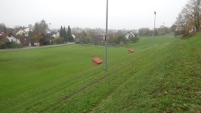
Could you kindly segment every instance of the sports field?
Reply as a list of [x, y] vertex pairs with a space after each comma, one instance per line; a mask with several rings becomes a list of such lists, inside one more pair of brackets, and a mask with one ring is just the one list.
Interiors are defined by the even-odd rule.
[[[190, 39], [184, 40], [177, 39], [170, 35], [156, 37], [153, 42], [152, 37], [142, 37], [137, 44], [128, 44], [124, 46], [112, 46], [108, 47], [108, 70], [104, 72], [104, 65], [93, 67], [92, 62], [93, 57], [98, 56], [104, 60], [104, 47], [100, 46], [82, 45], [66, 45], [54, 47], [19, 50], [0, 52], [0, 111], [4, 113], [13, 112], [59, 112], [73, 113], [84, 112], [123, 112], [145, 112], [192, 111], [197, 111], [201, 109], [200, 102], [200, 89], [201, 83], [197, 77], [200, 78], [201, 74], [200, 66], [201, 64], [200, 59], [201, 55], [200, 50], [201, 40], [199, 34]], [[128, 48], [132, 48], [136, 51], [132, 54], [128, 54]], [[185, 97], [192, 95], [194, 97]], [[194, 74], [188, 72], [190, 71]]]

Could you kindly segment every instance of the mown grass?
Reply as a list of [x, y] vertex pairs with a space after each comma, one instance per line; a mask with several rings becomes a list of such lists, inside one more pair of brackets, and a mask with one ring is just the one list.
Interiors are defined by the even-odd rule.
[[[177, 71], [182, 67], [173, 64], [177, 61], [185, 62], [190, 56], [185, 57], [186, 53], [182, 54], [180, 53], [186, 48], [185, 44], [191, 48], [191, 44], [199, 38], [196, 38], [182, 41], [174, 38], [171, 36], [165, 36], [161, 37], [156, 37], [156, 43], [154, 48], [152, 48], [152, 37], [141, 38], [138, 44], [129, 44], [124, 47], [109, 47], [108, 56], [108, 71], [103, 71], [103, 66], [92, 67], [91, 57], [96, 56], [104, 57], [104, 48], [96, 46], [85, 46], [75, 45], [31, 50], [13, 51], [1, 53], [0, 60], [15, 58], [15, 60], [5, 60], [7, 63], [1, 65], [7, 65], [0, 68], [1, 73], [1, 87], [1, 91], [0, 106], [1, 112], [60, 112], [69, 112], [73, 113], [82, 112], [154, 112], [181, 111], [199, 111], [199, 90], [193, 90], [198, 96], [194, 96], [193, 100], [198, 99], [196, 104], [180, 103], [173, 104], [171, 99], [175, 96], [170, 93], [174, 91], [173, 85], [184, 76], [178, 72], [184, 73], [186, 69]], [[136, 52], [133, 54], [127, 54], [127, 48], [133, 48]], [[193, 47], [198, 51], [194, 53], [196, 57], [199, 52], [199, 43]], [[177, 95], [183, 98], [191, 98], [183, 96], [179, 89]], [[200, 75], [200, 67], [195, 66], [197, 71], [196, 74]], [[3, 71], [10, 67], [14, 70], [13, 72]], [[199, 82], [198, 80], [194, 87], [199, 89]], [[184, 109], [179, 105], [183, 105], [189, 107], [188, 109]], [[184, 60], [179, 60], [181, 55]], [[195, 65], [196, 60], [190, 65]], [[186, 78], [180, 83], [185, 83]], [[19, 60], [18, 64], [13, 64], [17, 62], [16, 59]], [[170, 105], [175, 105], [180, 107], [174, 107]], [[16, 73], [20, 74], [15, 78]], [[193, 51], [190, 49], [185, 50], [188, 51]], [[35, 74], [28, 75], [33, 72]], [[199, 60], [199, 55], [196, 59]], [[18, 65], [20, 67], [14, 67]], [[26, 74], [21, 74], [26, 72]]]
[[[0, 77], [1, 77], [0, 81], [1, 87], [0, 100], [13, 97], [23, 92], [39, 86], [43, 84], [47, 84], [58, 79], [68, 75], [78, 73], [88, 69], [92, 68], [92, 59], [95, 55], [103, 58], [104, 47], [95, 47], [75, 45], [69, 46], [55, 47], [47, 48], [33, 49], [27, 50], [13, 51], [1, 52], [0, 59]], [[109, 61], [110, 62], [117, 57], [120, 57], [124, 54], [120, 54], [126, 50], [126, 48], [110, 48], [109, 50], [111, 54], [109, 54], [110, 58]], [[115, 51], [118, 50], [118, 52]]]
[[102, 101], [99, 106], [93, 109], [93, 112], [114, 112], [131, 113], [148, 112], [146, 113], [153, 112], [158, 112], [162, 113], [163, 112], [167, 113], [176, 112], [201, 112], [201, 95], [200, 88], [201, 84], [200, 80], [201, 74], [201, 44], [200, 33], [194, 37], [190, 39], [178, 41], [175, 43], [170, 45], [169, 49], [162, 51], [165, 52], [158, 56], [156, 61], [149, 62], [149, 63], [145, 69], [142, 69], [116, 90], [109, 96]]

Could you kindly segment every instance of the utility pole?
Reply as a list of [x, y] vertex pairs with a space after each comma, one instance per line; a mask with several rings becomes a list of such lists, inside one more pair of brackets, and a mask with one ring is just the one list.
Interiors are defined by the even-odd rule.
[[107, 44], [108, 30], [108, 0], [106, 0], [106, 25], [105, 38], [105, 56], [104, 60], [105, 58], [104, 63], [104, 70], [107, 71], [107, 48], [108, 44]]
[[155, 14], [154, 19], [154, 27], [153, 40], [153, 47], [155, 47], [155, 36], [156, 30], [155, 26], [156, 20], [156, 11], [154, 11], [154, 16]]
[[[51, 47], [51, 41], [52, 43], [51, 36], [50, 34], [50, 43], [49, 41]], [[50, 29], [51, 23], [49, 23], [49, 31]], [[50, 33], [51, 35], [51, 30]]]

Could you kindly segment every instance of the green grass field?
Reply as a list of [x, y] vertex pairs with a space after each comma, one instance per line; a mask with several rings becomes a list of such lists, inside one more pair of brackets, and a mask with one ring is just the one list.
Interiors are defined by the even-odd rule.
[[[123, 47], [117, 46], [108, 48], [108, 70], [104, 72], [104, 66], [102, 65], [95, 67], [92, 66], [92, 57], [97, 56], [104, 59], [104, 48], [100, 46], [76, 45], [70, 45], [54, 47], [0, 52], [0, 112], [4, 113], [13, 112], [18, 112], [22, 113], [27, 112], [64, 112], [68, 113], [89, 112], [95, 112], [99, 113], [106, 112], [136, 113], [143, 112], [197, 112], [201, 111], [201, 92], [200, 88], [201, 84], [201, 43], [200, 33], [192, 38], [184, 40], [176, 39], [172, 35], [156, 37], [155, 42], [155, 47], [152, 46], [152, 37], [147, 37], [141, 38], [137, 44], [129, 44]], [[136, 52], [133, 54], [128, 54], [128, 48], [133, 48]]]

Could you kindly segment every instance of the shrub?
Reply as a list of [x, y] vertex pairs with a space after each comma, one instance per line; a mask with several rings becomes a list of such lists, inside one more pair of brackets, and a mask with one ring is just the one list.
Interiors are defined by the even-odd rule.
[[64, 42], [64, 38], [60, 37], [56, 37], [58, 38], [53, 39], [53, 44], [63, 44]]
[[132, 37], [134, 36], [130, 37], [129, 36], [129, 41], [133, 43], [134, 43], [138, 42], [139, 38], [138, 36]]
[[1, 44], [0, 47], [1, 49], [12, 48], [16, 48], [20, 47], [20, 44], [18, 44], [15, 42], [11, 41], [11, 43], [8, 39], [4, 39]]

